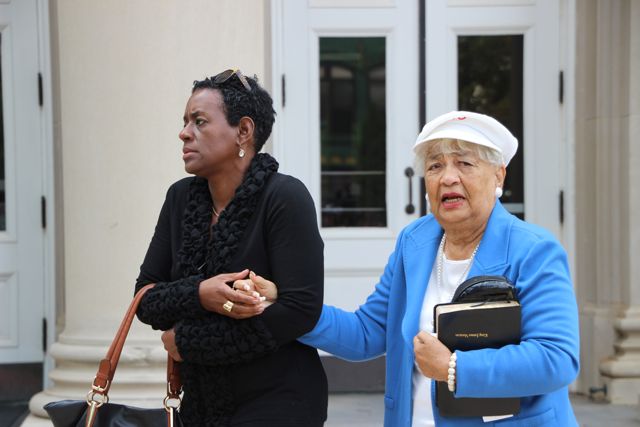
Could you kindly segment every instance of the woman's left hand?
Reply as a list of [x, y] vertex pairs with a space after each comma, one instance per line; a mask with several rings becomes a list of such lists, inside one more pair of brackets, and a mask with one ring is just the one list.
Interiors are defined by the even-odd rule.
[[162, 333], [161, 338], [165, 349], [168, 353], [175, 361], [180, 362], [183, 360], [179, 353], [175, 340], [175, 330], [172, 328]]
[[451, 353], [445, 345], [432, 335], [421, 330], [414, 338], [414, 350], [416, 362], [422, 374], [429, 378], [439, 381], [447, 381], [448, 377], [449, 360]]

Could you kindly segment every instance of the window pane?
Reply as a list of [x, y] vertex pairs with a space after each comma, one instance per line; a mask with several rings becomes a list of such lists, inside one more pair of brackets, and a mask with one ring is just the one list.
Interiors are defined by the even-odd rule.
[[[2, 75], [1, 64], [0, 60], [0, 231], [6, 231], [6, 217], [5, 176], [5, 164], [4, 141], [3, 110], [2, 111], [3, 104]], [[1, 39], [0, 37], [0, 58], [2, 58]]]
[[497, 36], [458, 36], [458, 106], [460, 110], [471, 111], [489, 115], [495, 118], [508, 128], [520, 142], [517, 153], [508, 166], [502, 202], [509, 211], [524, 219], [524, 191], [523, 156], [524, 149], [523, 130], [523, 35], [501, 35]]
[[381, 37], [339, 38], [320, 38], [320, 107], [321, 163], [321, 206], [323, 227], [385, 227], [387, 223], [386, 198], [386, 122], [385, 101], [386, 81], [385, 58], [385, 39]]

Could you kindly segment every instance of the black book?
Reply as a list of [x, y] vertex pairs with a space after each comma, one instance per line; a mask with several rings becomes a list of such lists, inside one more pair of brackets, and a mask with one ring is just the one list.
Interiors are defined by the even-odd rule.
[[[434, 322], [438, 339], [448, 347], [450, 351], [459, 350], [472, 350], [486, 348], [499, 348], [509, 344], [519, 344], [521, 336], [521, 307], [517, 300], [491, 301], [476, 301], [469, 302], [456, 302], [436, 305], [434, 309]], [[438, 381], [436, 385], [436, 404], [441, 416], [469, 417], [474, 416], [493, 416], [515, 414], [519, 412], [520, 406], [520, 398], [455, 398], [452, 392], [448, 390], [447, 382]], [[478, 282], [478, 278], [471, 278], [460, 286], [461, 289], [470, 279]]]

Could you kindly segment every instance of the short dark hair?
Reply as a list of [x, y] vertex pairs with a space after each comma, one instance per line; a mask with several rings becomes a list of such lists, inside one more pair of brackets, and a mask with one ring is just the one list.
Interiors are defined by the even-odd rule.
[[254, 122], [254, 146], [256, 153], [260, 151], [271, 133], [276, 114], [273, 108], [273, 102], [269, 93], [258, 84], [256, 76], [252, 77], [244, 76], [251, 87], [250, 92], [235, 74], [220, 84], [214, 81], [215, 76], [206, 78], [200, 81], [196, 80], [193, 84], [192, 93], [200, 89], [208, 89], [217, 90], [221, 93], [223, 101], [223, 108], [228, 123], [232, 126], [237, 126], [241, 118], [245, 116], [250, 117]]

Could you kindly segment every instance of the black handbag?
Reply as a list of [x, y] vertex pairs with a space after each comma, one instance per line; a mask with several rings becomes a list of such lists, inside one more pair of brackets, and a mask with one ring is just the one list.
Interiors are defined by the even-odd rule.
[[143, 408], [112, 403], [109, 402], [108, 394], [125, 341], [140, 301], [145, 293], [155, 285], [149, 284], [140, 290], [135, 296], [104, 359], [100, 362], [98, 370], [86, 400], [65, 400], [48, 403], [44, 407], [55, 427], [157, 427], [161, 426], [174, 427], [184, 427], [179, 417], [180, 395], [182, 388], [178, 366], [171, 357], [168, 357], [167, 370], [167, 393], [163, 403], [164, 408]]
[[476, 276], [466, 280], [458, 286], [452, 298], [452, 303], [471, 302], [508, 301], [518, 301], [516, 288], [505, 276]]

